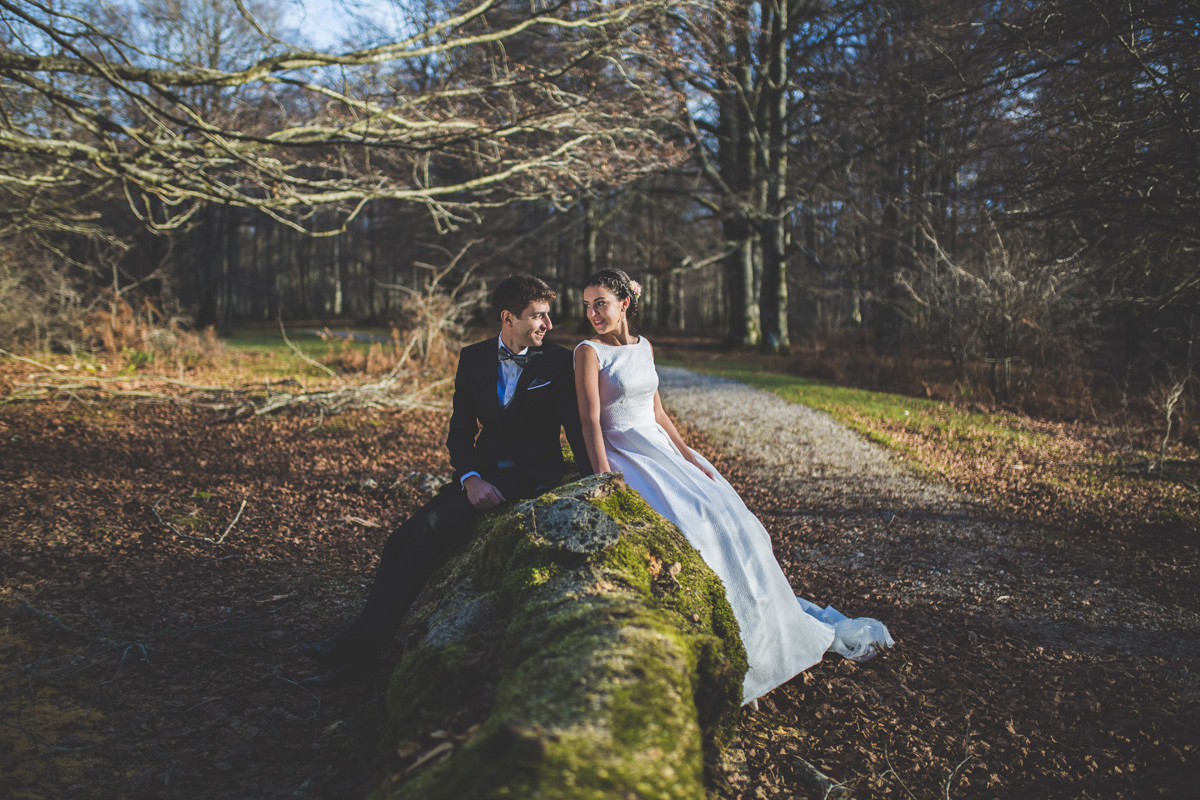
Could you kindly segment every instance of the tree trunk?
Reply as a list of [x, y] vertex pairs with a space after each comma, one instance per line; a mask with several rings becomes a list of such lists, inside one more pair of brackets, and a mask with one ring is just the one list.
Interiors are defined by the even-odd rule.
[[686, 330], [687, 322], [686, 318], [687, 314], [686, 308], [687, 296], [685, 289], [685, 277], [683, 272], [672, 272], [671, 276], [672, 304], [672, 327], [677, 331], [682, 332]]
[[241, 245], [240, 228], [241, 210], [235, 207], [225, 206], [222, 210], [225, 251], [223, 261], [224, 266], [223, 283], [223, 300], [221, 312], [221, 329], [226, 332], [231, 331], [237, 311], [237, 307], [241, 274]]
[[217, 324], [218, 318], [216, 267], [216, 250], [215, 243], [217, 230], [215, 208], [209, 204], [201, 213], [202, 224], [191, 232], [191, 237], [196, 244], [192, 255], [198, 301], [195, 321], [196, 327], [201, 328]]
[[412, 753], [386, 766], [379, 796], [428, 798], [525, 797], [584, 798], [603, 797], [703, 798], [705, 765], [731, 737], [740, 702], [746, 658], [721, 583], [674, 525], [657, 515], [612, 472], [575, 482], [482, 520], [467, 550], [433, 578], [404, 622], [405, 656], [392, 678], [388, 697], [389, 729], [381, 752], [397, 753], [397, 743], [417, 741], [430, 731], [443, 730], [440, 760]]
[[763, 347], [766, 352], [778, 354], [789, 351], [787, 263], [788, 208], [787, 202], [788, 152], [787, 111], [790, 76], [788, 53], [790, 25], [789, 0], [775, 0], [762, 4], [764, 15], [770, 12], [766, 84], [763, 90], [766, 123], [767, 163], [763, 175], [764, 207], [766, 211], [762, 234], [763, 282], [762, 295]]
[[726, 242], [735, 247], [725, 259], [725, 283], [728, 300], [730, 320], [728, 342], [735, 346], [745, 348], [756, 348], [761, 341], [761, 320], [757, 289], [758, 283], [755, 266], [754, 238], [751, 234], [749, 225], [740, 220], [726, 223]]
[[598, 269], [598, 229], [595, 218], [596, 214], [594, 203], [588, 199], [582, 199], [581, 204], [583, 215], [583, 244], [584, 270], [587, 276], [594, 274]]
[[735, 20], [732, 28], [734, 60], [729, 71], [728, 80], [717, 97], [719, 106], [718, 165], [728, 193], [723, 198], [724, 212], [723, 235], [732, 250], [725, 260], [725, 267], [730, 323], [728, 340], [731, 344], [747, 348], [757, 347], [761, 343], [762, 326], [759, 302], [761, 253], [756, 253], [759, 241], [747, 212], [756, 183], [757, 170], [752, 133], [753, 119], [747, 104], [754, 95], [754, 70], [752, 62], [752, 45], [747, 4], [741, 11], [742, 18]]

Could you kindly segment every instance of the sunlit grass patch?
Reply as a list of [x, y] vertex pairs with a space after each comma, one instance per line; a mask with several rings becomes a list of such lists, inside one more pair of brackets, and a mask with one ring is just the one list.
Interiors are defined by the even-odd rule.
[[1159, 480], [1113, 468], [1123, 457], [1111, 443], [1110, 431], [1095, 423], [1067, 425], [1041, 421], [1011, 412], [983, 410], [947, 402], [834, 385], [802, 377], [761, 371], [729, 355], [694, 363], [668, 362], [739, 381], [771, 392], [788, 401], [824, 411], [853, 430], [899, 454], [921, 474], [949, 483], [995, 506], [1043, 524], [1106, 534], [1168, 522], [1190, 524], [1200, 521], [1200, 497], [1185, 483]]
[[[321, 362], [330, 354], [331, 344], [314, 334], [311, 327], [288, 329], [284, 331], [277, 327], [253, 327], [236, 329], [222, 339], [229, 353], [236, 355], [239, 368], [255, 376], [279, 378], [288, 376], [327, 377], [327, 373], [307, 360]], [[370, 344], [356, 342], [348, 346], [362, 348], [365, 353]]]
[[915, 435], [923, 439], [942, 442], [946, 447], [973, 453], [1016, 451], [1024, 448], [1049, 446], [1052, 439], [1048, 435], [1023, 429], [1020, 419], [1012, 414], [969, 412], [941, 402], [895, 394], [834, 385], [806, 378], [760, 371], [737, 366], [734, 357], [707, 362], [700, 370], [773, 392], [785, 400], [824, 411], [870, 439], [891, 448], [916, 456], [921, 454], [901, 434]]
[[222, 338], [227, 347], [234, 351], [248, 353], [274, 353], [278, 351], [289, 351], [283, 335], [285, 331], [289, 340], [310, 355], [318, 355], [324, 348], [324, 343], [317, 337], [307, 332], [307, 329], [296, 329], [282, 331], [277, 327], [237, 328]]
[[223, 338], [225, 345], [234, 351], [269, 354], [294, 354], [287, 341], [306, 355], [317, 358], [325, 354], [329, 348], [329, 338], [337, 341], [348, 340], [354, 346], [366, 350], [372, 341], [379, 339], [388, 340], [390, 331], [383, 328], [332, 328], [309, 326], [287, 326], [282, 330], [277, 326], [268, 326], [239, 327]]

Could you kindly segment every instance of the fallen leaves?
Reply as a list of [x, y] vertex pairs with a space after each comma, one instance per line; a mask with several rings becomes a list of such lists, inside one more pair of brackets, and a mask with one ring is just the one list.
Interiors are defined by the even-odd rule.
[[[852, 506], [813, 508], [804, 497], [767, 489], [753, 465], [725, 453], [695, 430], [686, 430], [683, 437], [707, 455], [761, 515], [786, 573], [803, 596], [832, 601], [845, 613], [873, 615], [887, 623], [899, 646], [859, 667], [832, 656], [768, 695], [759, 712], [744, 711], [740, 728], [750, 782], [735, 797], [817, 797], [794, 757], [803, 759], [862, 798], [961, 797], [1117, 798], [1184, 796], [1191, 791], [1200, 761], [1196, 751], [1170, 751], [1169, 742], [1200, 742], [1200, 705], [1194, 692], [1184, 698], [1174, 678], [1188, 651], [1185, 641], [1169, 668], [1156, 651], [1160, 637], [1144, 632], [1153, 646], [1132, 651], [1105, 646], [1106, 639], [1131, 638], [1128, 626], [1146, 606], [1145, 597], [1164, 595], [1150, 568], [1156, 557], [1140, 549], [1137, 564], [1103, 557], [1108, 540], [1047, 538], [1043, 529], [1002, 518], [1000, 538], [983, 547], [964, 540], [956, 547], [932, 548], [930, 538], [961, 535], [960, 524], [948, 524], [927, 513], [861, 510]], [[882, 569], [858, 570], [855, 553], [873, 554], [895, 578], [861, 585]], [[1169, 593], [1182, 618], [1196, 610], [1194, 594]], [[979, 560], [942, 560], [946, 554], [982, 553]], [[1099, 647], [1078, 641], [1080, 632], [1097, 639]], [[1195, 563], [1188, 553], [1175, 552], [1180, 563]], [[853, 608], [841, 606], [837, 598], [854, 598]]]
[[[312, 420], [285, 416], [213, 425], [208, 414], [176, 406], [30, 404], [3, 408], [0, 421], [0, 795], [73, 794], [86, 784], [88, 796], [275, 796], [299, 791], [334, 796], [365, 796], [382, 722], [382, 698], [360, 693], [381, 691], [384, 681], [340, 695], [320, 698], [298, 684], [315, 666], [295, 658], [296, 642], [320, 638], [356, 612], [390, 521], [401, 518], [428, 496], [401, 478], [411, 473], [446, 474], [444, 413], [415, 411], [377, 415], [355, 411], [322, 430], [312, 430]], [[58, 750], [36, 701], [49, 686], [59, 693], [54, 703], [85, 725], [71, 735], [97, 742], [86, 751]]]

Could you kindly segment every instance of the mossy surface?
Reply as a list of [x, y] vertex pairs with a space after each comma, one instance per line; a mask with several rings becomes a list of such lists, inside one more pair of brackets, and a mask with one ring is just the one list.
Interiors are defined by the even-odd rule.
[[[410, 619], [410, 644], [388, 694], [390, 723], [385, 749], [413, 736], [432, 718], [452, 715], [470, 681], [496, 681], [485, 713], [471, 735], [444, 755], [405, 775], [406, 764], [385, 775], [379, 796], [437, 798], [703, 798], [705, 754], [720, 746], [732, 730], [740, 700], [746, 660], [722, 585], [674, 526], [657, 515], [615, 475], [601, 475], [571, 484], [501, 515], [486, 517], [469, 549], [436, 577]], [[619, 523], [623, 538], [601, 553], [582, 556], [541, 547], [524, 521], [534, 505], [553, 503], [560, 496], [590, 501]], [[464, 625], [463, 642], [425, 644], [448, 613], [486, 593], [503, 614], [480, 631]]]
[[[474, 682], [468, 648], [464, 643], [420, 648], [405, 656], [397, 670], [393, 673], [388, 692], [389, 722], [398, 729], [409, 729], [428, 719], [436, 719], [461, 703], [461, 691]], [[435, 682], [424, 679], [433, 675], [439, 676]]]

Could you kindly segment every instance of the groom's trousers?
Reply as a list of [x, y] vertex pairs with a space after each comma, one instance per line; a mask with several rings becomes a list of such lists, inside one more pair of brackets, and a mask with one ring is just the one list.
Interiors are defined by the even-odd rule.
[[[364, 647], [375, 650], [382, 649], [432, 574], [447, 561], [450, 555], [468, 539], [476, 521], [486, 512], [475, 509], [468, 500], [467, 493], [456, 481], [442, 487], [438, 494], [393, 531], [386, 542], [366, 604], [351, 629], [351, 635], [364, 638]], [[534, 496], [542, 489], [535, 478], [517, 469], [503, 469], [485, 474], [483, 478], [495, 485], [510, 503]]]

